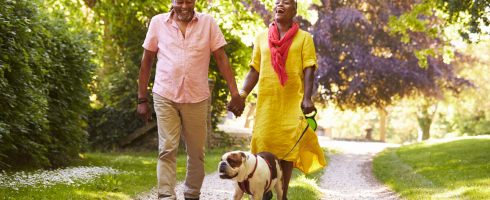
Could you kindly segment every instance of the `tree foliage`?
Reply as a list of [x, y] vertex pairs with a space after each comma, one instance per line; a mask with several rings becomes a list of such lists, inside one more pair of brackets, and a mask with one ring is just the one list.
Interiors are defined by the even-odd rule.
[[55, 167], [67, 164], [73, 156], [77, 156], [80, 147], [87, 135], [83, 128], [86, 111], [90, 108], [88, 98], [90, 94], [89, 86], [96, 66], [93, 61], [93, 57], [89, 52], [91, 45], [87, 42], [93, 39], [90, 35], [82, 31], [71, 31], [63, 17], [63, 13], [56, 12], [50, 13], [42, 10], [42, 2], [17, 0], [0, 1], [0, 111], [0, 164], [0, 168], [18, 168]]
[[490, 26], [490, 22], [488, 13], [490, 8], [490, 1], [486, 0], [429, 0], [436, 2], [436, 9], [441, 11], [446, 15], [442, 18], [449, 24], [461, 24], [461, 29], [459, 32], [463, 39], [470, 42], [470, 34], [475, 34], [479, 35], [484, 34], [489, 34], [489, 32], [486, 32], [481, 29], [482, 26]]
[[[459, 39], [449, 33], [456, 31], [463, 40], [467, 42], [480, 42], [480, 35], [488, 35], [489, 31], [482, 31], [481, 26], [490, 26], [490, 21], [488, 17], [490, 6], [490, 1], [484, 0], [426, 0], [422, 1], [416, 1], [411, 10], [401, 15], [390, 15], [389, 26], [393, 33], [398, 33], [402, 35], [402, 41], [408, 44], [408, 32], [419, 32], [426, 33], [426, 36], [432, 38], [441, 38], [446, 41], [445, 45], [441, 47], [441, 51], [446, 63], [449, 63], [454, 55], [454, 50], [448, 42], [453, 39]], [[423, 50], [416, 52], [416, 57], [422, 60], [428, 55], [434, 55], [434, 50], [427, 48]], [[419, 65], [426, 68], [426, 63], [420, 61]], [[432, 21], [427, 19], [432, 17]], [[471, 33], [474, 37], [470, 38]]]
[[463, 92], [460, 98], [448, 98], [448, 101], [445, 103], [447, 108], [441, 112], [444, 116], [440, 118], [447, 119], [449, 131], [458, 133], [461, 135], [477, 135], [490, 134], [490, 102], [488, 101], [490, 92], [490, 86], [488, 83], [490, 80], [490, 75], [488, 72], [490, 69], [490, 57], [488, 56], [490, 52], [490, 44], [488, 41], [469, 45], [463, 50], [471, 59], [461, 60], [456, 60], [455, 64], [460, 65], [460, 74], [473, 80], [475, 85], [476, 90], [468, 90]]

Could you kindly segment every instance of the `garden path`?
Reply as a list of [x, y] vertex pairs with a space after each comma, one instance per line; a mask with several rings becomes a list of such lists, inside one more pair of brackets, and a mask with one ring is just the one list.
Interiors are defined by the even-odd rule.
[[340, 149], [341, 152], [336, 154], [329, 154], [330, 160], [319, 185], [323, 194], [323, 199], [399, 199], [399, 197], [385, 185], [378, 181], [374, 176], [372, 172], [372, 160], [375, 155], [387, 147], [395, 147], [400, 145], [386, 143], [368, 142], [331, 141], [322, 141], [320, 136], [320, 142], [322, 147], [327, 147], [335, 149]]
[[[372, 173], [372, 158], [379, 152], [387, 147], [400, 146], [394, 144], [367, 142], [328, 141], [321, 137], [319, 137], [321, 146], [337, 149], [341, 149], [340, 153], [329, 155], [330, 160], [324, 174], [321, 178], [320, 186], [323, 194], [323, 199], [399, 199], [399, 197], [376, 179]], [[203, 185], [201, 192], [201, 199], [206, 199], [225, 200], [231, 199], [234, 189], [229, 181], [220, 179], [218, 174], [215, 172], [206, 176]], [[141, 195], [135, 199], [150, 200], [156, 199], [156, 187]], [[184, 199], [183, 194], [184, 183], [182, 181], [177, 184], [176, 191], [178, 200]]]

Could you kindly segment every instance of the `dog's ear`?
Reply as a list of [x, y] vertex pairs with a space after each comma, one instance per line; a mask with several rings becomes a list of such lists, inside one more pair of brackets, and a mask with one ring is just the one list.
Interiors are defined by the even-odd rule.
[[244, 158], [247, 159], [249, 158], [246, 156], [247, 155], [242, 152], [241, 152], [239, 153], [242, 159]]

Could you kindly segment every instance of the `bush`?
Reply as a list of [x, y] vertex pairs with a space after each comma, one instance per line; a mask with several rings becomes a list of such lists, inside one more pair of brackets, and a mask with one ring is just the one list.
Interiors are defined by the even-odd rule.
[[[90, 135], [88, 141], [89, 150], [93, 151], [98, 150], [104, 151], [113, 149], [113, 147], [118, 147], [118, 142], [129, 134], [146, 124], [142, 120], [137, 117], [135, 109], [116, 108], [110, 107], [112, 108], [105, 108], [95, 109], [91, 111], [90, 117], [89, 124], [88, 122]], [[153, 120], [156, 120], [155, 114], [153, 111]]]
[[61, 13], [47, 13], [39, 9], [40, 5], [36, 1], [14, 0], [1, 0], [0, 5], [0, 132], [0, 168], [9, 169], [49, 167], [55, 167], [68, 164], [73, 156], [78, 155], [78, 151], [87, 134], [82, 128], [84, 124], [83, 117], [89, 107], [90, 84], [96, 66], [92, 59], [87, 42], [91, 40], [90, 34], [71, 32]]

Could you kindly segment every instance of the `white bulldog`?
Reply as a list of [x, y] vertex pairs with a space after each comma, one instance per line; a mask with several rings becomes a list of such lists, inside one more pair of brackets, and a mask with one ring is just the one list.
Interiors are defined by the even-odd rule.
[[251, 200], [261, 200], [264, 194], [274, 188], [277, 194], [277, 198], [282, 200], [283, 188], [283, 172], [277, 156], [269, 152], [262, 152], [255, 155], [249, 152], [237, 151], [225, 153], [221, 158], [218, 169], [221, 179], [231, 179], [235, 188], [233, 199], [236, 200], [242, 199], [244, 193], [251, 195]]

